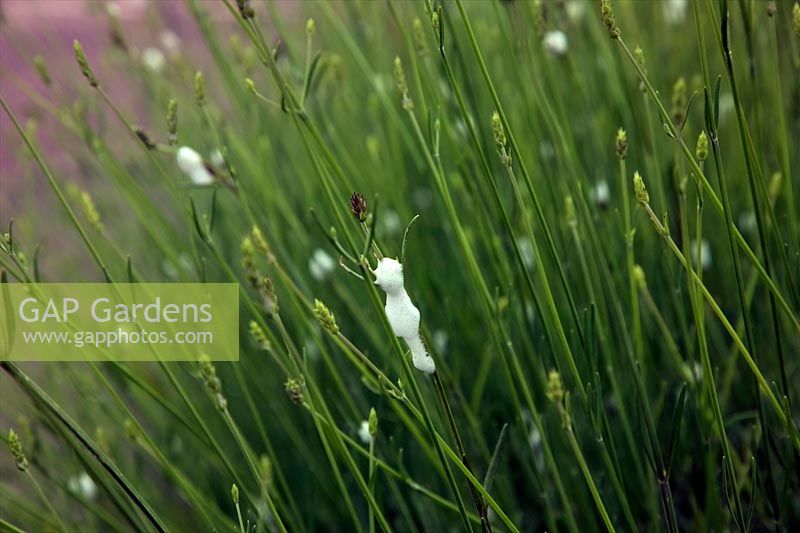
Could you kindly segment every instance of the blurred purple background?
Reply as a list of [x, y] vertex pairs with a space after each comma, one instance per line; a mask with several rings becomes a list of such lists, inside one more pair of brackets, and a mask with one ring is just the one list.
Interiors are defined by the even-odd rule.
[[[0, 0], [0, 92], [22, 126], [32, 119], [36, 122], [36, 140], [50, 169], [63, 187], [70, 180], [91, 191], [102, 212], [103, 194], [111, 185], [88, 164], [90, 154], [79, 132], [69, 132], [50, 114], [72, 104], [82, 95], [87, 103], [92, 123], [99, 114], [111, 115], [100, 99], [92, 94], [74, 59], [73, 40], [79, 39], [103, 88], [132, 122], [163, 131], [163, 122], [154, 123], [155, 108], [143, 82], [147, 76], [162, 76], [172, 83], [185, 84], [184, 92], [191, 86], [190, 76], [194, 69], [210, 68], [210, 56], [193, 16], [185, 0]], [[53, 274], [80, 268], [85, 265], [85, 253], [54, 195], [6, 113], [0, 111], [0, 230], [5, 232], [10, 218], [15, 218], [15, 234], [29, 257], [39, 243], [43, 246], [42, 265]], [[228, 46], [229, 33], [238, 33], [237, 25], [220, 0], [197, 0], [201, 10], [207, 15], [223, 46]], [[109, 118], [99, 129], [114, 152], [134, 155], [132, 141], [113, 142], [115, 131], [128, 135], [116, 120]], [[45, 85], [37, 74], [33, 60], [38, 54], [45, 59], [52, 81], [50, 86]], [[278, 11], [292, 19], [302, 4], [279, 2]], [[126, 52], [114, 40], [114, 19], [125, 44]], [[160, 65], [160, 69], [148, 68], [148, 59]], [[269, 17], [262, 17], [262, 23], [269, 24]], [[111, 205], [107, 212], [118, 213]], [[206, 77], [214, 78], [209, 69]]]
[[[58, 147], [57, 139], [48, 138], [48, 132], [55, 131], [34, 103], [30, 93], [30, 88], [43, 97], [64, 104], [74, 99], [76, 85], [83, 82], [74, 59], [72, 45], [74, 38], [80, 41], [94, 69], [100, 74], [105, 66], [99, 54], [112, 45], [111, 12], [118, 18], [127, 45], [136, 51], [155, 46], [165, 54], [164, 37], [168, 32], [178, 38], [180, 43], [196, 43], [198, 35], [195, 23], [183, 1], [123, 0], [112, 2], [85, 0], [0, 0], [0, 92], [21, 123], [34, 116], [39, 121], [39, 140], [45, 148]], [[3, 112], [0, 116], [0, 169], [3, 179], [1, 211], [16, 190], [14, 177], [19, 175], [22, 143], [7, 115]], [[125, 101], [137, 97], [128, 89], [130, 82], [115, 72], [113, 76], [102, 76], [102, 84], [115, 100]], [[230, 16], [219, 0], [200, 0], [203, 9], [221, 24], [231, 24]], [[45, 57], [54, 85], [48, 88], [38, 78], [32, 60], [37, 55]], [[71, 165], [68, 157], [50, 162]], [[48, 150], [48, 156], [58, 155]]]

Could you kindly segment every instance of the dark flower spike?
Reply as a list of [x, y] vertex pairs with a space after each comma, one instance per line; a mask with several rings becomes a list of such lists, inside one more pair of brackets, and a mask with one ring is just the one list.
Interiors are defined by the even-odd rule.
[[351, 211], [357, 220], [362, 223], [366, 221], [367, 215], [367, 205], [366, 200], [362, 194], [358, 192], [353, 192], [350, 198], [350, 203]]
[[250, 0], [236, 0], [237, 7], [239, 11], [242, 18], [246, 20], [254, 17], [255, 12], [251, 5]]

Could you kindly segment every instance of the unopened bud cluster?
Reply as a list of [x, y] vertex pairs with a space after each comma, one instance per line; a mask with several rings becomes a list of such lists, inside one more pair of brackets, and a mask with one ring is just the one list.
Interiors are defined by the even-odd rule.
[[618, 159], [625, 159], [627, 154], [628, 145], [628, 141], [626, 132], [623, 128], [619, 128], [617, 132], [615, 143], [616, 151]]
[[286, 394], [293, 403], [297, 405], [301, 405], [305, 403], [303, 387], [302, 383], [296, 379], [291, 378], [286, 381], [284, 386]]
[[562, 381], [559, 372], [556, 370], [551, 370], [547, 376], [546, 390], [545, 393], [547, 398], [554, 403], [560, 404], [564, 398], [564, 391]]
[[394, 61], [394, 74], [398, 90], [400, 91], [402, 98], [402, 106], [407, 111], [413, 110], [414, 106], [413, 100], [409, 97], [409, 91], [401, 59], [397, 56]]
[[91, 87], [98, 87], [99, 83], [92, 70], [89, 64], [86, 56], [79, 41], [74, 39], [73, 43], [74, 53], [81, 72], [87, 79]]
[[272, 280], [269, 276], [262, 276], [257, 267], [256, 260], [256, 252], [264, 254], [270, 262], [274, 259], [267, 242], [262, 233], [256, 226], [253, 226], [251, 232], [243, 238], [240, 250], [242, 267], [249, 284], [260, 294], [265, 312], [269, 315], [274, 315], [278, 313], [278, 300]]
[[249, 331], [251, 336], [256, 343], [260, 349], [266, 351], [271, 349], [271, 344], [264, 331], [260, 325], [255, 321], [250, 321], [249, 326]]
[[200, 375], [204, 382], [204, 385], [214, 398], [217, 408], [221, 411], [227, 410], [227, 401], [223, 395], [221, 381], [216, 374], [216, 369], [207, 355], [202, 354], [199, 361]]
[[365, 197], [361, 193], [357, 192], [353, 192], [350, 198], [350, 208], [352, 213], [358, 222], [365, 222], [367, 218], [367, 203]]
[[168, 105], [166, 118], [168, 135], [168, 141], [171, 146], [175, 146], [177, 143], [177, 132], [178, 118], [177, 113], [178, 107], [177, 102], [174, 98], [170, 98]]
[[793, 28], [795, 33], [797, 37], [800, 37], [800, 4], [795, 1], [792, 12], [793, 18]]
[[262, 303], [265, 313], [269, 316], [276, 316], [279, 312], [279, 308], [277, 294], [272, 279], [266, 274], [263, 279], [259, 290], [262, 301]]
[[89, 223], [92, 226], [99, 231], [103, 231], [103, 225], [93, 200], [89, 192], [87, 191], [82, 191], [80, 196], [81, 204], [84, 215]]
[[708, 156], [709, 150], [708, 139], [707, 134], [702, 130], [698, 137], [695, 154], [697, 160], [702, 162], [706, 160]]
[[509, 168], [512, 163], [512, 158], [507, 146], [507, 139], [505, 133], [503, 124], [499, 114], [496, 110], [492, 116], [492, 125], [495, 143], [501, 162], [505, 168]]
[[17, 434], [13, 430], [9, 430], [8, 437], [8, 445], [17, 467], [21, 471], [26, 471], [29, 465], [28, 460], [24, 453], [21, 443]]
[[327, 330], [330, 334], [335, 336], [339, 334], [339, 329], [334, 315], [327, 307], [324, 303], [317, 299], [315, 299], [313, 311], [315, 317], [322, 327]]
[[259, 228], [254, 225], [251, 230], [251, 238], [256, 250], [257, 251], [265, 256], [270, 262], [274, 259], [272, 255], [268, 244], [263, 234]]
[[195, 75], [194, 82], [194, 88], [195, 98], [198, 106], [203, 107], [206, 105], [206, 90], [204, 77], [202, 71], [197, 71]]
[[637, 201], [643, 205], [649, 204], [650, 199], [649, 194], [645, 186], [643, 179], [638, 171], [634, 173], [633, 180], [634, 189]]
[[374, 408], [371, 408], [369, 413], [368, 422], [368, 430], [371, 437], [373, 438], [377, 435], [378, 425], [378, 419], [377, 414]]
[[258, 289], [261, 278], [256, 266], [255, 247], [252, 239], [250, 235], [246, 235], [243, 239], [240, 247], [241, 259], [241, 264], [248, 282], [253, 288]]
[[674, 124], [679, 125], [683, 123], [686, 117], [685, 113], [687, 102], [687, 88], [685, 79], [681, 76], [675, 83], [673, 87], [672, 98], [672, 117]]
[[609, 35], [612, 39], [618, 39], [620, 36], [620, 31], [616, 23], [612, 5], [611, 4], [611, 0], [601, 0], [601, 17], [608, 31]]

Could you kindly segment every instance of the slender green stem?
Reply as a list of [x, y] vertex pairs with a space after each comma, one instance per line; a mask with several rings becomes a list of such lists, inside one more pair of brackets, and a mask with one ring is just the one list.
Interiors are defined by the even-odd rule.
[[[586, 481], [598, 511], [600, 514], [604, 524], [609, 532], [614, 533], [616, 530], [609, 516], [598, 490], [575, 435], [570, 421], [568, 420], [569, 415], [565, 412], [561, 415], [566, 425], [565, 430], [570, 445]], [[558, 408], [564, 409], [563, 405]]]
[[50, 500], [44, 492], [30, 470], [29, 468], [25, 473], [31, 483], [35, 488], [40, 498], [47, 508], [48, 510], [53, 516], [58, 524], [61, 531], [65, 532], [69, 531], [62, 519], [59, 513], [55, 508]]

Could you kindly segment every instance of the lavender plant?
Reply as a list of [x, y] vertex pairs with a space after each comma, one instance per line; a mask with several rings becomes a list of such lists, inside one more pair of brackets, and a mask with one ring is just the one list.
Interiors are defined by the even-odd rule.
[[[0, 363], [0, 423], [9, 453], [0, 454], [0, 527], [12, 531], [636, 531], [725, 530], [792, 531], [800, 525], [800, 358], [800, 217], [797, 210], [800, 121], [800, 5], [788, 1], [664, 0], [650, 2], [559, 0], [297, 3], [185, 0], [193, 32], [180, 35], [149, 5], [151, 29], [128, 25], [114, 2], [93, 17], [108, 31], [108, 45], [95, 50], [74, 41], [69, 69], [50, 62], [47, 50], [21, 50], [38, 82], [4, 71], [27, 94], [24, 107], [0, 97], [8, 128], [2, 135], [26, 179], [15, 190], [3, 185], [2, 282], [229, 282], [240, 283], [239, 362], [213, 362], [199, 351], [196, 362]], [[118, 78], [144, 103], [139, 105], [115, 91]], [[45, 215], [18, 198], [16, 191], [46, 204]]]

